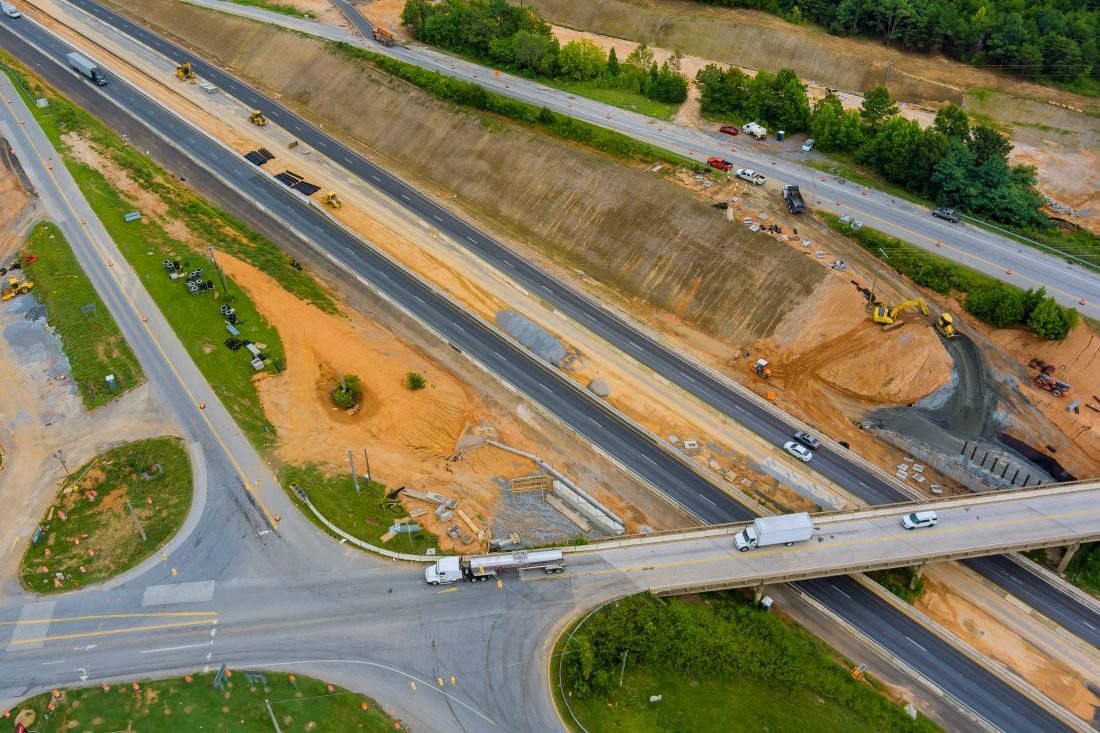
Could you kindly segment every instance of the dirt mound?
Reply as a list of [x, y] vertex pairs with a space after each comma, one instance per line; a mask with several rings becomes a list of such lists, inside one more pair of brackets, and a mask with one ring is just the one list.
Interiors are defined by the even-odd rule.
[[128, 4], [126, 11], [202, 50], [238, 72], [279, 93], [283, 100], [366, 144], [417, 179], [443, 194], [452, 194], [481, 218], [507, 228], [517, 239], [529, 241], [548, 254], [626, 294], [641, 297], [720, 336], [735, 339], [767, 337], [791, 306], [806, 296], [824, 276], [823, 270], [790, 250], [726, 223], [703, 203], [661, 177], [516, 126], [487, 121], [483, 115], [462, 112], [366, 65], [336, 57], [321, 43], [240, 19], [220, 16], [217, 24], [210, 23], [209, 11], [164, 0], [143, 0]]

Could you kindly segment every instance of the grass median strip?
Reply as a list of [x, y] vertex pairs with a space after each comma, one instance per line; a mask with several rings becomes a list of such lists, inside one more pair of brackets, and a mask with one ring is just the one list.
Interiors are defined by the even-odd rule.
[[[78, 386], [85, 408], [92, 409], [108, 402], [144, 381], [145, 377], [130, 346], [77, 260], [69, 244], [55, 224], [48, 222], [37, 224], [27, 241], [24, 254], [38, 258], [31, 264], [24, 266], [23, 276], [35, 285], [31, 295], [47, 307], [47, 320], [59, 336], [64, 353], [70, 364], [72, 378]], [[110, 389], [105, 380], [107, 375], [115, 375], [117, 389]]]
[[[315, 465], [302, 467], [286, 467], [282, 473], [282, 485], [288, 488], [292, 482], [299, 485], [306, 493], [310, 501], [327, 520], [348, 534], [369, 544], [396, 552], [422, 555], [427, 548], [437, 547], [437, 537], [423, 530], [413, 533], [400, 533], [383, 543], [381, 539], [393, 525], [407, 518], [408, 514], [398, 502], [386, 498], [387, 488], [382, 484], [359, 478], [360, 493], [356, 492], [350, 473], [335, 476], [325, 473]], [[324, 528], [309, 509], [291, 492], [292, 499], [301, 506], [303, 513]]]
[[22, 559], [20, 576], [25, 588], [42, 593], [66, 591], [116, 576], [134, 566], [165, 544], [180, 528], [191, 506], [192, 494], [192, 471], [188, 455], [180, 439], [165, 437], [134, 442], [107, 451], [76, 470], [62, 486]]
[[138, 731], [145, 733], [176, 733], [180, 731], [271, 731], [275, 719], [283, 731], [358, 731], [362, 733], [390, 733], [404, 726], [385, 714], [374, 700], [315, 678], [281, 672], [261, 671], [262, 678], [249, 678], [245, 670], [230, 670], [232, 674], [219, 689], [212, 687], [216, 672], [63, 691], [57, 700], [49, 692], [31, 698], [11, 708], [12, 719], [31, 730]]

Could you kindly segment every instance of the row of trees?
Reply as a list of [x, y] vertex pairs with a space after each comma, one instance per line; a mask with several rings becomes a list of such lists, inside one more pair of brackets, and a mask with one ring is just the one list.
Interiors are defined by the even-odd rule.
[[753, 8], [771, 12], [795, 22], [811, 21], [839, 35], [871, 35], [887, 43], [925, 52], [940, 52], [967, 63], [997, 67], [1006, 72], [1042, 82], [1061, 84], [1088, 93], [1100, 92], [1100, 6], [1085, 0], [1032, 0], [1026, 3], [1013, 0], [823, 0], [697, 0], [710, 5]]
[[1007, 137], [987, 125], [971, 126], [966, 112], [952, 103], [940, 110], [933, 125], [923, 129], [919, 122], [898, 116], [898, 108], [885, 86], [869, 90], [859, 110], [844, 110], [840, 98], [830, 93], [810, 107], [805, 87], [790, 68], [775, 73], [761, 72], [752, 78], [737, 68], [723, 69], [710, 64], [699, 71], [695, 80], [701, 91], [701, 107], [705, 113], [751, 119], [790, 132], [809, 132], [821, 151], [853, 152], [857, 162], [867, 165], [893, 183], [944, 206], [950, 206], [1006, 224], [1039, 229], [1049, 224], [1041, 212], [1042, 200], [1033, 188], [1036, 173], [1032, 167], [1010, 165], [1007, 158], [1013, 147]]
[[406, 0], [401, 23], [411, 28], [416, 38], [423, 42], [489, 61], [499, 67], [550, 78], [593, 83], [600, 87], [626, 89], [659, 101], [679, 104], [687, 98], [688, 80], [680, 73], [678, 56], [658, 66], [651, 51], [643, 44], [620, 63], [613, 49], [609, 54], [590, 40], [571, 41], [561, 46], [548, 23], [533, 9], [510, 5], [506, 0], [444, 0], [438, 3], [427, 0]]

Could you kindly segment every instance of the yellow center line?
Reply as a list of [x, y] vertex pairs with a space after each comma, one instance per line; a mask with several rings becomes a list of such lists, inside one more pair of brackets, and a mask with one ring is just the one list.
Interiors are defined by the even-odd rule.
[[[995, 269], [1009, 269], [1002, 265], [991, 261], [967, 251], [907, 228], [895, 222], [886, 220], [852, 206], [842, 204], [841, 208], [847, 208], [865, 218], [881, 222], [923, 240], [934, 243], [939, 242], [941, 247], [958, 253]], [[1080, 294], [1074, 294], [1060, 289], [1050, 284], [1020, 273], [1012, 272], [1015, 276], [1038, 285], [1045, 286], [1049, 292], [1056, 292], [1076, 301], [1080, 299]], [[832, 208], [826, 205], [826, 208]]]
[[[743, 557], [742, 553], [738, 552], [733, 554], [710, 557], [697, 558], [625, 567], [618, 567], [574, 573], [564, 573], [554, 577], [584, 577], [615, 573], [620, 573], [721, 562]], [[979, 527], [984, 528], [999, 527], [1030, 522], [1045, 521], [1100, 513], [1100, 508], [1096, 508], [1065, 513], [1008, 519], [995, 522], [927, 530], [920, 532], [921, 536], [972, 531]], [[799, 552], [804, 552], [809, 549], [815, 550], [885, 542], [911, 537], [910, 533], [906, 533], [818, 544], [807, 546], [784, 547], [753, 552], [751, 557]], [[551, 576], [543, 576], [537, 579], [552, 579]]]
[[52, 618], [6, 621], [1, 621], [0, 625], [26, 625], [38, 623], [58, 623], [97, 620], [137, 618], [174, 618], [211, 617], [218, 615], [216, 611], [198, 611], [194, 612], [165, 612], [133, 613], [90, 615], [61, 618]]
[[197, 620], [115, 629], [83, 632], [14, 640], [10, 641], [12, 645], [26, 644], [82, 638], [133, 633], [172, 628], [180, 628], [189, 626], [217, 624], [216, 618]]
[[[155, 346], [187, 395], [198, 410], [199, 415], [229, 459], [243, 482], [246, 490], [253, 496], [273, 528], [278, 529], [278, 524], [264, 502], [253, 488], [246, 474], [233, 454], [228, 448], [203, 409], [199, 408], [200, 402], [192, 392], [168, 355], [140, 310], [133, 301], [112, 266], [112, 259], [105, 255], [83, 219], [78, 214], [53, 172], [51, 165], [38, 149], [13, 105], [4, 97], [5, 104], [30, 147], [45, 169], [47, 174], [54, 184], [60, 197], [74, 219], [84, 231], [99, 257], [107, 266], [107, 271], [118, 287], [118, 291], [136, 315], [140, 316], [142, 325]], [[31, 117], [37, 121], [32, 112]]]

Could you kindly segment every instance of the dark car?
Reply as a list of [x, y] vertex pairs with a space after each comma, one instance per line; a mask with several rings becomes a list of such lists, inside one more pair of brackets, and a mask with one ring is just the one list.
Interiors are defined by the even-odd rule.
[[949, 221], [953, 223], [957, 223], [960, 221], [961, 217], [959, 213], [949, 208], [937, 208], [932, 213], [933, 216]]
[[803, 431], [793, 433], [793, 437], [802, 444], [812, 449], [816, 449], [820, 447], [821, 443], [819, 439]]
[[707, 160], [707, 164], [712, 167], [724, 171], [728, 171], [733, 168], [733, 164], [723, 158], [717, 157], [709, 157]]
[[728, 126], [721, 126], [719, 130], [720, 133], [727, 134], [732, 136], [736, 136], [740, 134], [739, 129], [735, 126]]

